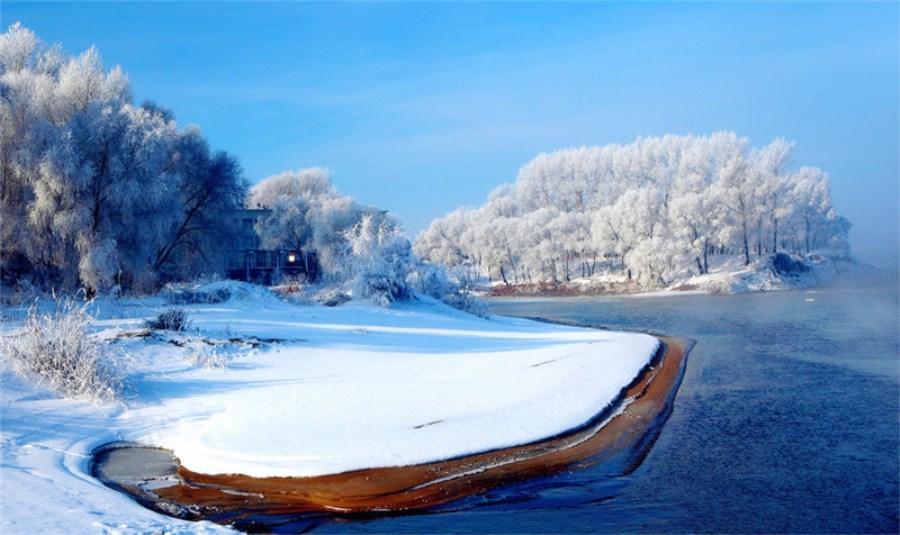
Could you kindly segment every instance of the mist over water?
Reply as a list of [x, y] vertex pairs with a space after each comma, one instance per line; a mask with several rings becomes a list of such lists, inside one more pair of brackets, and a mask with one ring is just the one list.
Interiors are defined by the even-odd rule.
[[610, 478], [597, 466], [495, 490], [436, 513], [322, 524], [320, 531], [579, 532], [898, 532], [898, 464], [900, 397], [900, 315], [896, 280], [882, 281], [843, 283], [824, 289], [729, 296], [701, 296], [496, 300], [491, 303], [494, 313], [570, 321], [616, 329], [643, 330], [696, 338], [673, 414], [644, 462], [629, 476]]

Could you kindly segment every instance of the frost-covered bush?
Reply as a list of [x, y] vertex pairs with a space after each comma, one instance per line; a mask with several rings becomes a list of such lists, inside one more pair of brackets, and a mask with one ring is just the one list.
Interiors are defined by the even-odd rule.
[[216, 304], [228, 301], [232, 296], [231, 291], [227, 288], [204, 289], [200, 288], [171, 287], [164, 290], [163, 294], [167, 302], [174, 305], [205, 304]]
[[190, 323], [185, 312], [180, 309], [169, 309], [162, 312], [154, 318], [146, 321], [145, 326], [150, 329], [159, 330], [184, 331], [189, 327]]
[[481, 317], [488, 317], [489, 315], [487, 304], [484, 300], [475, 295], [469, 290], [461, 289], [455, 292], [446, 294], [442, 300], [449, 305], [465, 312]]
[[440, 300], [457, 309], [482, 317], [488, 317], [487, 304], [473, 293], [473, 283], [467, 276], [457, 277], [460, 282], [454, 282], [448, 275], [446, 269], [442, 266], [437, 266], [428, 262], [419, 261], [410, 275], [409, 280], [411, 286], [421, 293]]
[[442, 266], [438, 266], [429, 262], [422, 261], [418, 261], [415, 266], [408, 279], [411, 286], [420, 293], [440, 300], [446, 295], [457, 290], [458, 286], [449, 279], [446, 269]]
[[270, 289], [273, 293], [282, 297], [292, 297], [307, 293], [310, 285], [306, 275], [303, 274], [295, 276], [286, 276], [282, 278], [278, 284], [271, 286]]
[[409, 299], [411, 293], [407, 280], [411, 263], [410, 243], [405, 238], [396, 238], [380, 246], [371, 257], [362, 260], [362, 265], [356, 280], [356, 284], [362, 296], [368, 297], [381, 306], [386, 306], [393, 302]]
[[328, 287], [316, 293], [314, 297], [315, 301], [325, 306], [331, 307], [338, 306], [351, 300], [352, 298], [347, 292], [340, 288]]
[[113, 352], [112, 348], [89, 334], [89, 327], [93, 319], [87, 311], [86, 305], [78, 306], [72, 301], [63, 301], [53, 313], [40, 314], [34, 306], [30, 311], [21, 332], [4, 338], [0, 344], [3, 353], [15, 372], [25, 377], [35, 379], [41, 384], [67, 397], [81, 398], [103, 402], [115, 400], [121, 393], [123, 385], [122, 355]]
[[40, 294], [39, 290], [26, 279], [21, 279], [16, 282], [15, 287], [9, 288], [0, 285], [0, 303], [11, 305], [23, 305], [30, 302], [34, 302]]
[[187, 359], [194, 367], [206, 369], [226, 369], [228, 362], [226, 357], [217, 351], [216, 347], [211, 347], [201, 343], [201, 344], [191, 349], [188, 355]]
[[407, 281], [413, 265], [413, 258], [409, 241], [400, 233], [399, 229], [392, 221], [386, 220], [377, 221], [374, 217], [365, 216], [348, 234], [355, 265], [355, 276], [354, 283], [355, 289], [361, 297], [365, 297], [382, 306], [386, 306], [393, 302], [408, 299], [412, 293]]
[[785, 253], [779, 252], [772, 256], [770, 260], [771, 268], [775, 273], [782, 275], [795, 275], [805, 273], [811, 271], [808, 265], [798, 258], [794, 258]]

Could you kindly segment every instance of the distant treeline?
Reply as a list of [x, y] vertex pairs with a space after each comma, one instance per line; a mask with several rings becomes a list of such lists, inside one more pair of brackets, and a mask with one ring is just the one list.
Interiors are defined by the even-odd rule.
[[437, 220], [418, 236], [414, 248], [416, 253], [432, 262], [459, 267], [509, 283], [568, 280], [614, 269], [647, 285], [659, 285], [689, 273], [708, 273], [710, 255], [740, 255], [748, 265], [753, 258], [775, 252], [806, 253], [819, 249], [840, 257], [848, 254], [847, 236], [850, 225], [832, 206], [827, 175], [816, 167], [791, 168], [792, 143], [778, 138], [762, 148], [750, 148], [747, 140], [727, 131], [705, 136], [674, 136], [640, 138], [631, 144], [575, 148], [540, 155], [520, 169], [517, 181], [494, 189], [484, 206], [474, 209], [461, 208]]

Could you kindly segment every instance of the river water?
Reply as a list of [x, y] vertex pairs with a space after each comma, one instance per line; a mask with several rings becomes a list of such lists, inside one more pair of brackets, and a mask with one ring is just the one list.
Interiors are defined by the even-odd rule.
[[626, 476], [609, 477], [602, 467], [583, 469], [499, 489], [431, 513], [341, 522], [330, 519], [314, 527], [323, 532], [753, 532], [898, 532], [900, 428], [900, 318], [897, 283], [732, 296], [610, 297], [492, 300], [492, 313], [551, 319], [617, 329], [651, 331], [696, 339], [672, 416], [642, 464]]

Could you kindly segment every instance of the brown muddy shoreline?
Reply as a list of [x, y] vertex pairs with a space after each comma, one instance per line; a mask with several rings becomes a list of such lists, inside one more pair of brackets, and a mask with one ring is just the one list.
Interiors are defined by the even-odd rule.
[[102, 470], [92, 466], [92, 473], [106, 484], [128, 494], [147, 507], [169, 515], [192, 520], [205, 519], [231, 524], [237, 520], [323, 513], [357, 515], [421, 511], [505, 484], [559, 472], [584, 463], [595, 464], [615, 460], [623, 461], [621, 472], [626, 473], [635, 467], [649, 448], [671, 411], [692, 342], [670, 337], [661, 337], [660, 349], [642, 373], [622, 391], [616, 402], [581, 427], [533, 443], [412, 466], [374, 468], [314, 477], [252, 477], [236, 474], [204, 474], [191, 471], [172, 457], [177, 470], [159, 484], [147, 485], [116, 482], [102, 477]]
[[511, 298], [524, 297], [529, 298], [552, 297], [595, 297], [599, 296], [616, 297], [638, 295], [649, 292], [668, 291], [675, 295], [681, 292], [693, 292], [702, 289], [698, 286], [687, 282], [681, 282], [670, 287], [643, 287], [635, 281], [630, 282], [596, 282], [586, 286], [563, 282], [546, 282], [523, 284], [499, 285], [491, 287], [483, 292], [487, 298]]

